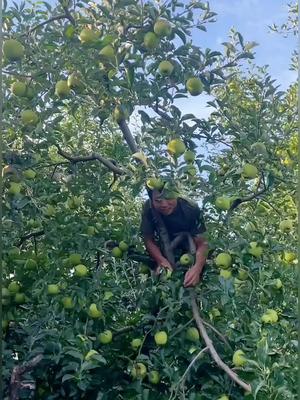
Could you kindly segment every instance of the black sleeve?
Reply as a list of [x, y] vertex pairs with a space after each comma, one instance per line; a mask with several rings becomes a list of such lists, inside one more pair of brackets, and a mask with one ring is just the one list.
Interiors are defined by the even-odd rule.
[[203, 215], [203, 211], [199, 208], [198, 204], [191, 201], [187, 201], [184, 203], [184, 207], [186, 211], [186, 217], [188, 218], [190, 226], [190, 232], [192, 236], [196, 236], [200, 235], [206, 231], [206, 229]]
[[144, 205], [143, 207], [141, 223], [140, 228], [141, 233], [144, 239], [147, 238], [153, 238], [155, 233], [155, 225], [152, 216], [151, 211], [150, 204], [149, 200], [147, 200]]

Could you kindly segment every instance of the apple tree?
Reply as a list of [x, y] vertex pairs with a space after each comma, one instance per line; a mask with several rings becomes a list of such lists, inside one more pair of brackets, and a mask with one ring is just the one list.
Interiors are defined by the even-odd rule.
[[[71, 399], [214, 399], [218, 398], [293, 399], [296, 379], [289, 369], [294, 360], [296, 337], [295, 312], [295, 240], [296, 202], [294, 185], [296, 178], [296, 86], [281, 93], [265, 70], [241, 72], [241, 66], [253, 56], [254, 43], [245, 41], [239, 32], [232, 31], [223, 53], [194, 45], [192, 32], [204, 38], [216, 15], [205, 2], [109, 0], [97, 2], [63, 0], [55, 4], [44, 2], [24, 2], [5, 6], [3, 12], [5, 35], [3, 47], [4, 99], [3, 115], [4, 139], [3, 170], [4, 192], [3, 217], [4, 245], [2, 301], [3, 318], [4, 392], [12, 398]], [[202, 199], [207, 222], [207, 238], [211, 248], [202, 284], [194, 290], [183, 288], [181, 269], [169, 276], [153, 277], [146, 266], [134, 260], [131, 255], [143, 251], [139, 228], [141, 206], [145, 196], [145, 183], [171, 178], [177, 182], [177, 190], [195, 200]], [[207, 120], [182, 112], [179, 105], [197, 96], [203, 100], [209, 94], [213, 99], [208, 104], [215, 109]], [[198, 148], [210, 149], [209, 155], [199, 152]]]

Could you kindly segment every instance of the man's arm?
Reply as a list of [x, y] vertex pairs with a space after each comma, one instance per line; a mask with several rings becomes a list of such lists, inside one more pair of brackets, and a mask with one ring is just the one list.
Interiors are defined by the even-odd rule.
[[208, 252], [208, 242], [202, 237], [194, 237], [193, 239], [196, 246], [196, 260], [194, 265], [189, 269], [185, 275], [184, 283], [184, 287], [195, 286], [198, 284], [200, 280], [200, 276], [206, 261]]
[[162, 254], [160, 249], [155, 242], [153, 238], [148, 237], [144, 239], [145, 246], [150, 256], [154, 259], [157, 264], [158, 268], [157, 269], [162, 267], [165, 268], [172, 270], [172, 267], [169, 262]]

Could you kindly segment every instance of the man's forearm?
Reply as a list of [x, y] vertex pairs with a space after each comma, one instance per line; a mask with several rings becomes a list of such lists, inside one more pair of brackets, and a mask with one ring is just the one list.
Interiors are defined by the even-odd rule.
[[145, 246], [150, 256], [159, 264], [165, 259], [162, 254], [160, 249], [156, 244], [154, 240], [150, 239], [145, 239]]
[[195, 267], [201, 272], [205, 264], [207, 258], [208, 250], [208, 244], [204, 239], [200, 238], [196, 238], [194, 239], [196, 246], [196, 256]]

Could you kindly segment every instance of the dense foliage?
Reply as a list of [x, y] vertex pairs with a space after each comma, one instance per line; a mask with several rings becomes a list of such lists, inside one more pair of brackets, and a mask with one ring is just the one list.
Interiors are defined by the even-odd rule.
[[[296, 235], [297, 203], [295, 186], [297, 171], [297, 89], [295, 84], [281, 92], [265, 69], [248, 64], [255, 43], [245, 41], [240, 33], [232, 31], [223, 53], [195, 46], [191, 38], [194, 31], [204, 39], [210, 22], [215, 22], [215, 13], [203, 2], [137, 2], [133, 0], [104, 0], [98, 3], [84, 1], [62, 2], [54, 6], [46, 2], [31, 2], [6, 6], [4, 10], [5, 41], [4, 46], [4, 166], [2, 172], [4, 183], [3, 225], [5, 250], [3, 265], [2, 312], [5, 396], [8, 396], [12, 369], [41, 355], [41, 360], [16, 380], [21, 398], [52, 399], [202, 399], [295, 399], [297, 334], [296, 327]], [[112, 252], [107, 243], [125, 241], [133, 251], [144, 251], [138, 229], [146, 179], [154, 177], [175, 179], [181, 193], [201, 202], [205, 216], [210, 253], [202, 282], [196, 289], [200, 312], [219, 355], [253, 390], [247, 394], [218, 368], [207, 351], [203, 339], [189, 336], [187, 328], [196, 326], [192, 316], [190, 290], [182, 287], [183, 272], [177, 271], [170, 276], [153, 277], [145, 265], [132, 260], [124, 242], [122, 252]], [[181, 111], [177, 101], [205, 100], [208, 94], [214, 98], [207, 103], [215, 109], [206, 120]], [[158, 345], [154, 335], [163, 330], [169, 336], [166, 345]], [[170, 140], [184, 141], [183, 152], [170, 151]], [[215, 259], [221, 253], [231, 254], [231, 261], [227, 265]], [[232, 356], [242, 350], [242, 360]]]

